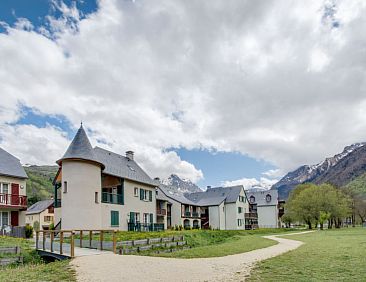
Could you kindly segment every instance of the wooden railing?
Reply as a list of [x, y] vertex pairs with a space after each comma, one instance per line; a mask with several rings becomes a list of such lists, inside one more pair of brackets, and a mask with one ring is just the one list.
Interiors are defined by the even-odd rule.
[[[116, 230], [40, 230], [36, 232], [36, 250], [48, 251], [52, 253], [57, 253], [61, 255], [65, 255], [64, 248], [65, 245], [70, 248], [69, 254], [71, 258], [75, 258], [75, 246], [76, 240], [79, 240], [79, 248], [92, 248], [93, 235], [99, 234], [99, 250], [104, 250], [103, 246], [104, 236], [107, 233], [112, 233], [113, 249], [112, 247], [113, 253], [116, 253], [117, 241]], [[87, 233], [88, 242], [89, 242], [87, 246], [82, 244]], [[50, 238], [49, 247], [45, 245], [47, 245], [47, 238]], [[58, 244], [58, 250], [55, 249], [55, 244]], [[40, 238], [40, 234], [42, 234], [42, 242], [40, 242]], [[40, 248], [40, 243], [43, 245]]]
[[164, 216], [168, 213], [166, 213], [166, 209], [163, 209], [157, 208], [157, 215], [160, 216]]
[[0, 207], [1, 205], [12, 206], [27, 207], [27, 197], [22, 195], [6, 194], [0, 193]]

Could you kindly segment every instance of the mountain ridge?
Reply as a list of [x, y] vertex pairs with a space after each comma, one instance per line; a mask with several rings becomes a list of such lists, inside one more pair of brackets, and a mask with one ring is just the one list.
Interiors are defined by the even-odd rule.
[[290, 192], [299, 184], [311, 182], [316, 184], [329, 183], [340, 187], [345, 185], [357, 177], [366, 172], [366, 142], [356, 143], [349, 146], [346, 146], [342, 152], [331, 157], [326, 158], [324, 161], [314, 165], [304, 165], [286, 174], [280, 181], [273, 185], [271, 189], [277, 189], [279, 193], [279, 197], [283, 200], [287, 198]]

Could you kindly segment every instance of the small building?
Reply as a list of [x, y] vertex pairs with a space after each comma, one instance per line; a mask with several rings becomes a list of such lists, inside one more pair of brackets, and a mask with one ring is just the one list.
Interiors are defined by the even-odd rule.
[[278, 206], [279, 208], [278, 199], [278, 194], [277, 190], [268, 190], [266, 191], [247, 191], [249, 202], [252, 206], [253, 211], [258, 214], [258, 224], [259, 228], [279, 228], [279, 221]]
[[55, 200], [51, 199], [50, 200], [46, 200], [40, 201], [34, 204], [27, 209], [26, 214], [26, 224], [31, 225], [29, 226], [35, 227], [35, 222], [38, 222], [39, 229], [42, 230], [48, 230], [50, 229], [50, 225], [54, 223], [54, 201]]
[[59, 169], [54, 181], [55, 189], [55, 224], [61, 223], [61, 229], [95, 229], [142, 230], [147, 231], [165, 229], [162, 225], [156, 223], [156, 184], [136, 162], [132, 151], [127, 151], [125, 156], [97, 147], [93, 148], [83, 127], [81, 126], [63, 157], [57, 161]]
[[168, 226], [174, 227], [176, 225], [181, 225], [186, 228], [199, 228], [206, 229], [210, 228], [224, 230], [253, 229], [252, 223], [256, 224], [256, 214], [250, 212], [250, 206], [247, 200], [246, 194], [243, 186], [223, 187], [209, 188], [205, 192], [187, 193], [180, 193], [174, 188], [160, 184], [158, 191], [168, 198], [167, 210]]
[[25, 226], [25, 212], [27, 208], [26, 183], [27, 175], [19, 160], [15, 157], [1, 148], [0, 149], [0, 229], [5, 226]]

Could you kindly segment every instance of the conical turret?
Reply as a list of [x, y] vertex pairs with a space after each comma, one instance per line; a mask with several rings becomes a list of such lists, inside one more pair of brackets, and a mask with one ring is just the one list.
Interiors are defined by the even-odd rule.
[[81, 125], [74, 138], [64, 155], [61, 159], [56, 162], [60, 165], [61, 165], [62, 161], [67, 160], [82, 160], [87, 161], [94, 162], [100, 165], [104, 168], [104, 166], [97, 158], [94, 153], [94, 151], [89, 140], [85, 131], [82, 125]]

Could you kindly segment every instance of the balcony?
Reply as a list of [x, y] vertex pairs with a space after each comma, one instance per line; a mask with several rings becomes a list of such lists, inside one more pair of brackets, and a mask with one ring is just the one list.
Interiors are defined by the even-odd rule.
[[258, 218], [258, 214], [253, 212], [249, 212], [251, 213], [245, 213], [245, 218]]
[[128, 231], [148, 232], [157, 231], [163, 231], [164, 229], [164, 224], [152, 223], [141, 223], [137, 222], [137, 223], [132, 222], [128, 222]]
[[102, 192], [102, 203], [106, 203], [115, 204], [123, 205], [124, 203], [123, 195], [121, 194], [116, 194], [104, 192]]
[[22, 195], [5, 194], [1, 193], [0, 194], [0, 206], [3, 207], [12, 207], [27, 208], [27, 197]]
[[192, 212], [192, 217], [195, 218], [200, 218], [200, 214], [197, 212]]
[[157, 216], [165, 216], [167, 214], [166, 209], [162, 209], [158, 208], [157, 211]]
[[189, 211], [185, 211], [183, 215], [185, 217], [191, 217], [191, 212]]

